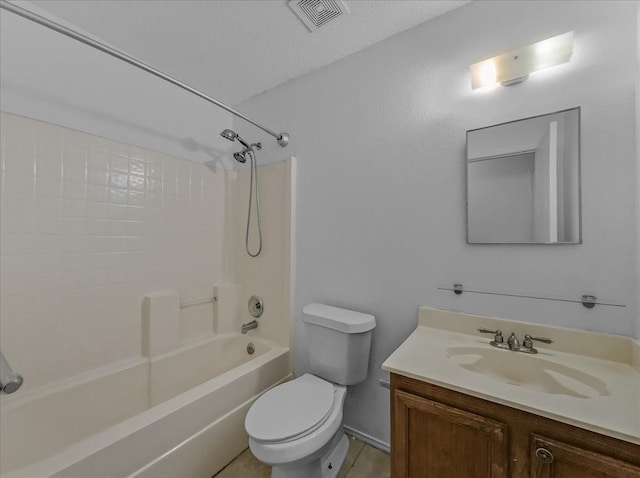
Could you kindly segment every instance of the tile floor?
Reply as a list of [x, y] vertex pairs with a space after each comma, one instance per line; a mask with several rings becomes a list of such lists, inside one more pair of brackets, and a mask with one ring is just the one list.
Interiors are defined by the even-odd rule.
[[[389, 455], [366, 444], [350, 436], [350, 447], [344, 464], [337, 478], [390, 478], [390, 468]], [[260, 462], [252, 454], [248, 448], [225, 468], [215, 475], [215, 478], [270, 478], [270, 467]]]

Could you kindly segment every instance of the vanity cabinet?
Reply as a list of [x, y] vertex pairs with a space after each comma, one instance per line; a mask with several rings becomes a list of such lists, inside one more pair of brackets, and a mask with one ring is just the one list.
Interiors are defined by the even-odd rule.
[[623, 478], [640, 478], [640, 446], [464, 394], [392, 373], [391, 380], [391, 478]]
[[392, 445], [394, 459], [393, 476], [402, 477], [447, 477], [508, 478], [509, 459], [508, 426], [504, 423], [410, 393], [398, 389], [394, 395], [395, 428], [398, 432]]
[[613, 477], [620, 478], [635, 478], [640, 477], [640, 468], [629, 463], [601, 453], [597, 453], [584, 448], [534, 434], [531, 438], [531, 478], [562, 478], [566, 477], [595, 478]]

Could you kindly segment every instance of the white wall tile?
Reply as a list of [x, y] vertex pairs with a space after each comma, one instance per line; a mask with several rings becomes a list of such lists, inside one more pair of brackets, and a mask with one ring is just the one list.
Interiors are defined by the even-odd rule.
[[5, 174], [4, 190], [8, 193], [33, 195], [35, 184], [35, 177], [32, 175], [8, 171]]
[[129, 184], [128, 176], [126, 173], [110, 170], [109, 175], [109, 184], [111, 187], [122, 188], [128, 188]]
[[5, 215], [3, 224], [7, 231], [16, 234], [30, 234], [35, 232], [36, 230], [35, 222], [33, 216], [29, 215], [10, 215]]
[[3, 133], [5, 134], [4, 151], [4, 170], [27, 174], [35, 174], [35, 141], [34, 123], [25, 118], [17, 116], [13, 116], [2, 121], [6, 124]]
[[163, 162], [162, 156], [158, 153], [151, 153], [147, 159], [145, 166], [146, 170], [145, 173], [148, 178], [157, 179], [162, 179], [163, 175], [163, 170], [162, 166]]
[[109, 170], [109, 155], [107, 151], [103, 150], [98, 150], [90, 149], [88, 157], [88, 168], [96, 169]]
[[36, 160], [36, 174], [38, 178], [49, 177], [59, 181], [62, 177], [63, 171], [63, 165], [61, 159], [61, 150], [56, 152], [60, 157], [59, 159], [49, 152], [45, 154], [38, 153]]
[[129, 188], [134, 189], [132, 190], [144, 191], [145, 189], [145, 178], [141, 176], [131, 175], [129, 177]]
[[64, 266], [64, 256], [60, 253], [39, 253], [35, 255], [37, 273], [43, 273], [52, 272], [61, 270]]
[[64, 217], [63, 220], [63, 230], [64, 234], [71, 235], [82, 235], [86, 234], [87, 228], [87, 221], [88, 221], [86, 217]]
[[109, 218], [113, 220], [126, 220], [128, 217], [128, 207], [125, 205], [110, 203], [109, 206]]
[[64, 181], [86, 181], [87, 169], [87, 154], [86, 150], [75, 147], [66, 147], [66, 143], [63, 152], [63, 177]]
[[123, 220], [112, 220], [108, 222], [109, 227], [108, 228], [108, 234], [105, 235], [114, 236], [124, 236], [128, 235], [128, 225], [129, 221]]
[[[0, 309], [2, 324], [1, 347], [11, 357], [12, 365], [25, 376], [25, 391], [141, 354], [141, 304], [145, 294], [168, 289], [181, 290], [183, 294], [200, 294], [222, 280], [222, 267], [211, 267], [222, 254], [223, 243], [214, 241], [210, 223], [223, 231], [225, 226], [224, 178], [216, 180], [213, 171], [205, 166], [2, 112], [2, 197], [0, 215], [2, 220]], [[212, 333], [213, 318], [195, 314], [184, 320], [182, 328], [187, 340]], [[222, 203], [212, 201], [217, 189]], [[172, 213], [177, 207], [179, 196], [181, 210], [179, 215]], [[203, 194], [203, 184], [208, 185], [206, 201]]]
[[88, 211], [87, 202], [85, 199], [77, 198], [67, 198], [63, 197], [62, 202], [63, 214], [67, 217], [86, 217]]
[[36, 193], [38, 197], [62, 197], [62, 182], [60, 181], [61, 175], [59, 177], [43, 175], [38, 175], [35, 180], [35, 187]]
[[144, 159], [139, 159], [131, 158], [129, 161], [129, 173], [136, 175], [144, 176], [146, 171], [146, 163]]
[[52, 215], [40, 215], [35, 218], [35, 230], [38, 235], [42, 235], [53, 234], [59, 235], [63, 234], [64, 230], [64, 221], [62, 216]]
[[27, 254], [25, 255], [3, 255], [0, 269], [2, 276], [8, 276], [22, 274], [32, 274], [36, 272], [36, 261], [34, 255]]
[[62, 192], [63, 198], [74, 199], [78, 199], [82, 200], [86, 198], [87, 192], [87, 187], [86, 183], [82, 180], [67, 180], [66, 175], [63, 184], [63, 188]]
[[34, 198], [35, 208], [35, 212], [36, 216], [40, 216], [51, 217], [61, 216], [63, 212], [63, 205], [61, 197], [43, 197], [37, 196]]
[[109, 169], [112, 171], [124, 173], [128, 173], [128, 158], [115, 155], [111, 155], [109, 159]]
[[109, 205], [106, 203], [88, 202], [87, 207], [87, 217], [94, 219], [108, 220], [109, 216]]
[[12, 234], [8, 232], [3, 233], [2, 246], [1, 244], [2, 255], [17, 255], [34, 254], [36, 245], [36, 236], [29, 234]]
[[[3, 190], [4, 194], [4, 200], [2, 204], [3, 210], [4, 211], [9, 214], [20, 214], [29, 215], [33, 214], [34, 208], [34, 197], [32, 194], [12, 193]], [[6, 186], [6, 180], [5, 182], [5, 188]]]
[[[61, 129], [46, 123], [41, 122], [36, 124], [36, 162], [38, 166], [42, 165], [45, 166], [49, 164], [58, 165], [62, 163], [63, 134]], [[42, 174], [38, 169], [36, 174]]]
[[98, 185], [104, 186], [109, 185], [109, 174], [107, 169], [102, 169], [94, 167], [89, 167], [87, 174], [87, 181], [89, 184]]
[[111, 204], [126, 205], [128, 204], [128, 189], [110, 188], [109, 193], [109, 201]]
[[87, 197], [88, 201], [105, 203], [109, 201], [109, 188], [106, 186], [95, 184], [87, 184]]
[[157, 194], [162, 193], [162, 181], [159, 179], [155, 178], [147, 178], [146, 183], [146, 188], [147, 192], [151, 193], [155, 193]]

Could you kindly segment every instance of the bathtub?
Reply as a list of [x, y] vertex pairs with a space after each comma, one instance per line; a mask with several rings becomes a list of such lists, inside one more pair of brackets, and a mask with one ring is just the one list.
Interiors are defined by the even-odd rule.
[[[3, 478], [31, 477], [205, 477], [209, 478], [227, 464], [248, 445], [244, 428], [244, 418], [251, 403], [264, 391], [288, 378], [291, 373], [289, 350], [247, 335], [229, 334], [202, 341], [152, 359], [138, 358], [24, 395], [3, 396], [1, 405], [0, 473]], [[246, 350], [250, 341], [256, 345], [252, 356]]]

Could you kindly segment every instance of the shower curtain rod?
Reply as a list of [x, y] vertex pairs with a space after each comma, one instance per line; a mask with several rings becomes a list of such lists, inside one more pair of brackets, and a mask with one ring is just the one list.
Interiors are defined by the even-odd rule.
[[254, 125], [275, 138], [281, 147], [286, 147], [289, 141], [289, 136], [286, 132], [281, 133], [277, 133], [263, 126], [223, 103], [184, 83], [134, 57], [64, 26], [16, 5], [4, 0], [0, 0], [0, 8], [4, 9], [80, 42], [112, 56], [149, 73], [185, 90], [217, 106], [242, 119]]

